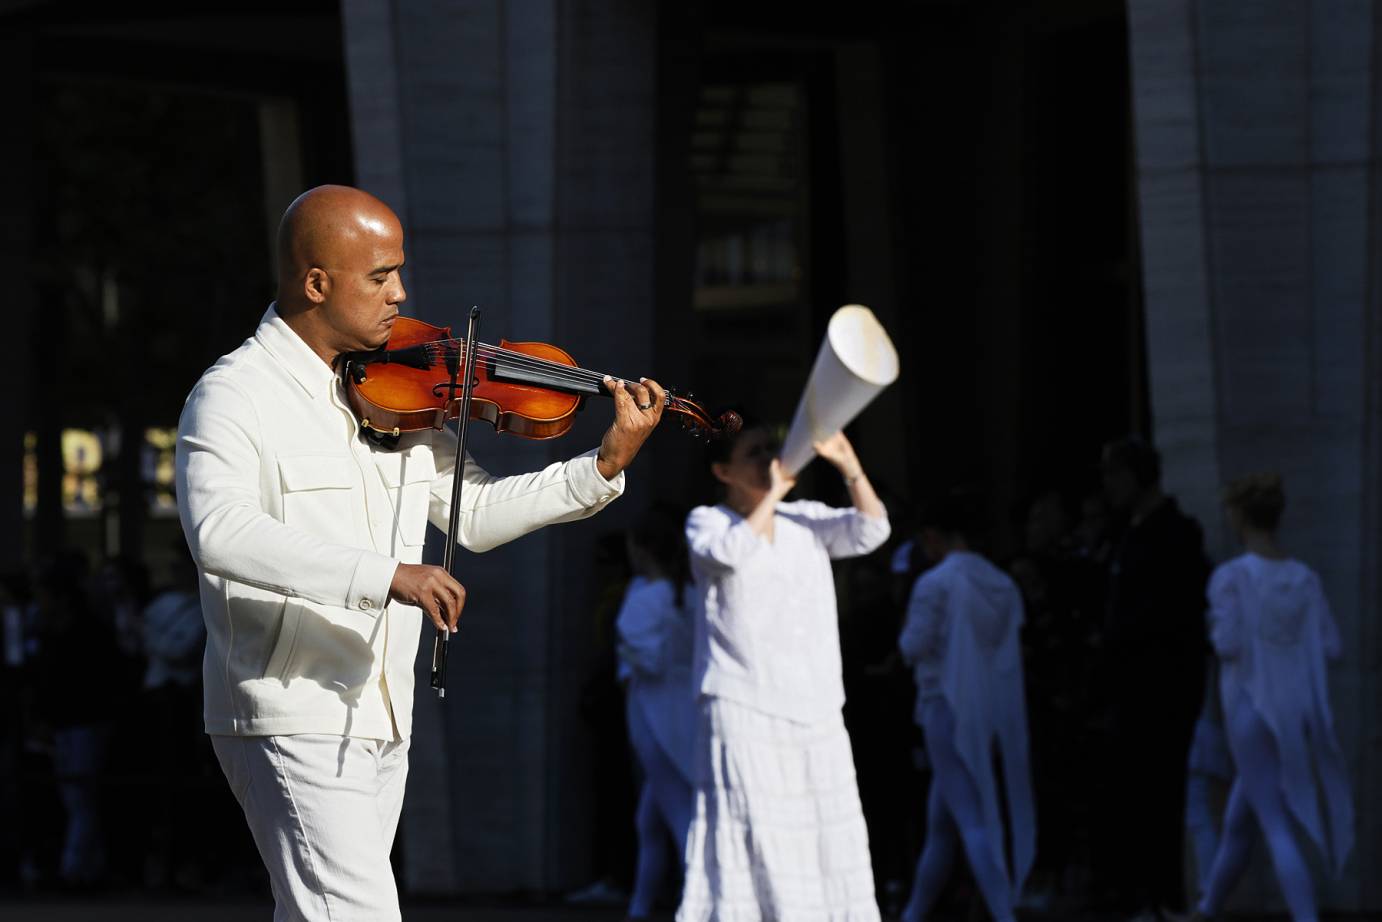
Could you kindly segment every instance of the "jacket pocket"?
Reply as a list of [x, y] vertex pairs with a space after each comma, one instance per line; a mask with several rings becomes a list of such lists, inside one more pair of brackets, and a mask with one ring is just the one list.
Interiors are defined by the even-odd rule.
[[263, 679], [287, 682], [297, 644], [301, 621], [302, 605], [295, 599], [290, 598], [285, 602], [276, 639], [262, 675]]
[[380, 466], [381, 475], [389, 491], [390, 499], [394, 506], [396, 535], [403, 545], [420, 546], [425, 542], [431, 497], [431, 487], [436, 475], [435, 459], [429, 446], [418, 445], [390, 459], [393, 463]]
[[353, 527], [354, 513], [351, 502], [356, 486], [356, 471], [350, 459], [342, 455], [314, 453], [279, 457], [278, 465], [282, 495], [283, 522], [318, 535], [334, 538]]

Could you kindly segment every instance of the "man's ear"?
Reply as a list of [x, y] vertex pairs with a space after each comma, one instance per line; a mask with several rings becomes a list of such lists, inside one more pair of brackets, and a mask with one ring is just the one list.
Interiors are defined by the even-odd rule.
[[711, 473], [721, 483], [730, 484], [730, 479], [728, 475], [729, 466], [721, 462], [713, 462], [711, 465]]
[[305, 277], [303, 286], [304, 294], [312, 304], [322, 304], [329, 295], [331, 284], [329, 276], [324, 269], [316, 267], [309, 269]]

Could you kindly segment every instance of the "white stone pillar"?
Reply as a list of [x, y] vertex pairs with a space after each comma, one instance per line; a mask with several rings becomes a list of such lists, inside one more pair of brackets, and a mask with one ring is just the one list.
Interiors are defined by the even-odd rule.
[[[1282, 530], [1286, 546], [1320, 572], [1344, 636], [1345, 657], [1330, 676], [1337, 727], [1349, 761], [1358, 811], [1357, 846], [1343, 881], [1317, 875], [1321, 910], [1375, 910], [1382, 906], [1382, 891], [1370, 870], [1382, 862], [1382, 804], [1375, 781], [1382, 769], [1377, 582], [1379, 514], [1377, 256], [1376, 164], [1377, 26], [1372, 5], [1359, 0], [1235, 4], [1200, 0], [1134, 0], [1129, 5], [1149, 366], [1157, 440], [1166, 457], [1168, 484], [1210, 530], [1210, 550], [1221, 558], [1237, 552], [1224, 530], [1214, 493], [1224, 481], [1251, 470], [1274, 469], [1284, 474], [1290, 503]], [[1279, 896], [1263, 857], [1234, 899], [1241, 908], [1281, 910]]]
[[[404, 217], [412, 310], [421, 319], [460, 327], [471, 304], [482, 307], [481, 338], [556, 342], [588, 368], [638, 376], [651, 367], [655, 21], [648, 5], [630, 0], [447, 0], [422, 6], [390, 0], [345, 0], [343, 7], [358, 182], [394, 205]], [[458, 576], [470, 593], [461, 631], [453, 645], [447, 700], [438, 705], [423, 679], [415, 709], [413, 768], [404, 814], [405, 884], [415, 892], [546, 890], [578, 884], [590, 868], [590, 754], [583, 749], [577, 708], [580, 686], [598, 649], [590, 628], [591, 558], [595, 536], [620, 527], [651, 472], [634, 469], [628, 497], [593, 520], [546, 530], [484, 555], [459, 554]], [[482, 424], [471, 428], [472, 454], [493, 473], [525, 472], [595, 447], [613, 406], [594, 397], [570, 436], [547, 444], [494, 435]]]

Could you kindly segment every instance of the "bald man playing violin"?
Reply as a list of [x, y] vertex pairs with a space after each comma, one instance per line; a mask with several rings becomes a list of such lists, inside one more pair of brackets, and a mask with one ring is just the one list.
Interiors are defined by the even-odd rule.
[[[204, 661], [205, 727], [269, 872], [279, 920], [384, 920], [400, 918], [389, 858], [404, 795], [417, 648], [424, 623], [454, 632], [465, 601], [465, 588], [442, 568], [421, 563], [426, 524], [448, 525], [456, 438], [445, 430], [407, 433], [389, 450], [362, 436], [335, 373], [338, 356], [384, 346], [405, 297], [403, 231], [397, 216], [379, 200], [357, 189], [328, 185], [304, 192], [284, 213], [278, 239], [278, 295], [249, 340], [207, 370], [187, 399], [178, 430], [176, 478], [181, 522], [197, 566], [208, 637]], [[534, 473], [494, 478], [467, 457], [456, 541], [474, 551], [487, 550], [549, 524], [587, 518], [622, 494], [625, 470], [660, 419], [665, 396], [657, 383], [605, 380], [614, 400], [614, 419], [597, 449]]]

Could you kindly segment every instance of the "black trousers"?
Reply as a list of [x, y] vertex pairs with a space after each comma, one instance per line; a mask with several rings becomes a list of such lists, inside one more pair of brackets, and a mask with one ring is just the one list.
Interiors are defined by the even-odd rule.
[[1181, 913], [1186, 907], [1184, 876], [1185, 809], [1188, 756], [1202, 699], [1203, 682], [1185, 682], [1181, 688], [1163, 689], [1161, 694], [1143, 694], [1140, 688], [1120, 698], [1113, 711], [1109, 756], [1103, 849], [1099, 852], [1105, 865], [1102, 876], [1116, 905], [1131, 913], [1147, 907], [1164, 907]]

